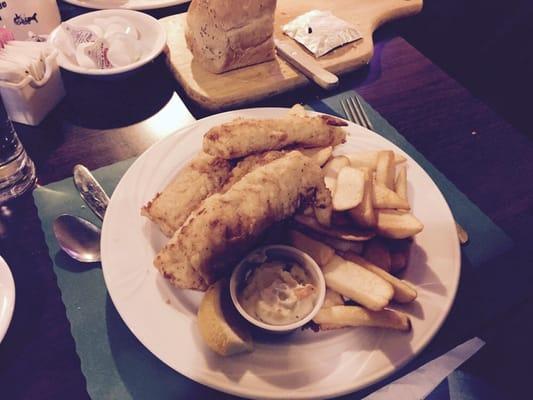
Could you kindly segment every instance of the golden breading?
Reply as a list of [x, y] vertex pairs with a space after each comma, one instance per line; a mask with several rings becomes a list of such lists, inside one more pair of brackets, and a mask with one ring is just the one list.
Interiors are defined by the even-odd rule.
[[166, 236], [171, 237], [187, 218], [192, 211], [207, 197], [220, 189], [230, 175], [231, 166], [228, 161], [213, 157], [204, 153], [199, 153], [186, 167], [181, 170], [162, 192], [157, 194], [141, 211], [142, 215], [147, 217], [155, 223]]
[[309, 147], [335, 146], [345, 141], [346, 133], [341, 127], [347, 125], [343, 120], [324, 115], [316, 116], [290, 113], [286, 116], [278, 119], [237, 119], [210, 129], [204, 136], [203, 145], [203, 150], [207, 153], [220, 158], [229, 159], [244, 157], [250, 154], [271, 150], [279, 150], [290, 146]]
[[326, 191], [321, 170], [317, 164], [295, 150], [278, 159], [257, 168], [240, 179], [225, 193], [214, 194], [205, 200], [199, 208], [194, 211], [183, 225], [156, 257], [154, 264], [173, 285], [183, 288], [205, 290], [207, 286], [229, 271], [256, 242], [263, 232], [274, 223], [293, 215], [303, 201], [314, 197], [316, 192]]
[[287, 152], [277, 151], [269, 151], [267, 152], [261, 153], [248, 156], [238, 162], [236, 166], [232, 169], [231, 174], [221, 190], [222, 194], [228, 190], [237, 182], [243, 177], [250, 172], [259, 167], [277, 159], [282, 157]]

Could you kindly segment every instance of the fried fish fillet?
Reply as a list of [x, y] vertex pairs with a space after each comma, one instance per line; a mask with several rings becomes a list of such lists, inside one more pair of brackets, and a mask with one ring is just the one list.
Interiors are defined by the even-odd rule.
[[203, 153], [199, 153], [186, 167], [181, 170], [162, 192], [157, 194], [154, 199], [141, 209], [141, 214], [156, 223], [162, 232], [169, 237], [180, 227], [190, 214], [203, 200], [216, 191], [220, 190], [231, 174], [231, 166], [228, 161]]
[[232, 121], [212, 128], [204, 135], [203, 144], [203, 150], [207, 153], [220, 158], [229, 159], [243, 157], [250, 154], [271, 150], [279, 150], [290, 146], [313, 147], [334, 146], [345, 141], [346, 132], [341, 127], [347, 125], [345, 121], [327, 115], [313, 116], [302, 113], [291, 112], [284, 117], [277, 119], [245, 119], [239, 118]]
[[228, 190], [237, 182], [243, 177], [255, 169], [279, 158], [286, 154], [286, 152], [280, 151], [267, 151], [269, 152], [260, 153], [251, 155], [244, 158], [236, 164], [236, 165], [231, 171], [230, 177], [228, 179], [221, 190], [222, 194]]
[[229, 271], [256, 242], [263, 232], [273, 224], [294, 214], [301, 202], [314, 197], [319, 192], [329, 193], [325, 187], [321, 169], [316, 163], [299, 152], [293, 151], [271, 162], [256, 168], [244, 176], [229, 188], [228, 192], [212, 194], [192, 214], [155, 258], [154, 264], [167, 279], [176, 287], [200, 290], [206, 290], [210, 284]]

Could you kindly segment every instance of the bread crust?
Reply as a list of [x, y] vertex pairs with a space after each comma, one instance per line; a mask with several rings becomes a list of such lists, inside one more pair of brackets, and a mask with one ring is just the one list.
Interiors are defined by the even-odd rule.
[[267, 61], [274, 59], [273, 25], [276, 0], [246, 0], [242, 1], [228, 0], [193, 0], [189, 8], [187, 18], [187, 28], [185, 34], [186, 42], [193, 55], [196, 62], [209, 71], [215, 73], [222, 73], [234, 69]]

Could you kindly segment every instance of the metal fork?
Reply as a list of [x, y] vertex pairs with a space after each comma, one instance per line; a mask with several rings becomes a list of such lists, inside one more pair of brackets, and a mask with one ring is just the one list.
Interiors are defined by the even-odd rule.
[[[345, 99], [341, 99], [341, 105], [347, 119], [355, 123], [368, 129], [373, 131], [373, 126], [371, 122], [358, 97], [359, 96], [353, 96]], [[455, 222], [458, 237], [461, 244], [466, 244], [469, 240], [469, 236], [466, 230], [462, 226]]]
[[341, 99], [341, 105], [346, 116], [349, 120], [370, 130], [373, 130], [373, 126], [365, 111], [362, 106], [361, 102], [357, 96], [353, 96], [345, 99]]

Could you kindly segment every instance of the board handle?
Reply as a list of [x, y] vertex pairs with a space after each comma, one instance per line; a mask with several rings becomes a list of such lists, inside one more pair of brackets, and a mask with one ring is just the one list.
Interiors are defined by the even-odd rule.
[[370, 21], [370, 31], [373, 32], [386, 23], [390, 21], [417, 14], [423, 9], [423, 0], [380, 0], [378, 1], [374, 0], [375, 7], [370, 9], [368, 15]]

